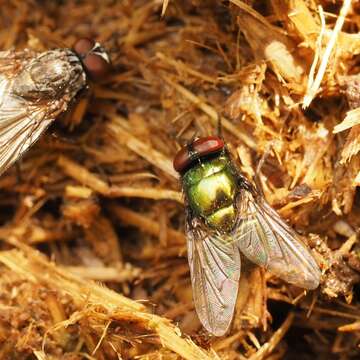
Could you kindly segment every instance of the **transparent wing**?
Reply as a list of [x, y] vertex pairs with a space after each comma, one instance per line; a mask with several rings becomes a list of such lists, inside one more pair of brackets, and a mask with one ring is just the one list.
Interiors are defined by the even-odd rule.
[[5, 75], [0, 73], [0, 175], [12, 164], [35, 142], [54, 119], [54, 117], [48, 115], [47, 106], [42, 105], [32, 105], [22, 98], [12, 94], [12, 89], [13, 79], [9, 78]]
[[27, 49], [20, 51], [16, 51], [12, 50], [0, 51], [0, 73], [5, 75], [9, 77], [16, 75], [17, 73], [21, 71], [26, 62], [36, 55], [36, 52]]
[[238, 204], [239, 214], [238, 220], [233, 232], [234, 241], [236, 241], [241, 251], [248, 259], [257, 264], [266, 268], [271, 272], [287, 282], [306, 289], [314, 289], [318, 287], [321, 274], [320, 270], [309, 250], [301, 241], [295, 231], [289, 227], [271, 207], [264, 199], [257, 203], [251, 193], [246, 190], [242, 190], [239, 195], [237, 203]]
[[202, 324], [208, 331], [216, 336], [221, 336], [227, 331], [232, 319], [236, 302], [240, 275], [240, 254], [238, 248], [231, 238], [227, 238], [218, 233], [209, 230], [199, 219], [187, 216], [186, 230], [188, 249], [188, 257], [190, 268], [194, 302], [197, 313]]

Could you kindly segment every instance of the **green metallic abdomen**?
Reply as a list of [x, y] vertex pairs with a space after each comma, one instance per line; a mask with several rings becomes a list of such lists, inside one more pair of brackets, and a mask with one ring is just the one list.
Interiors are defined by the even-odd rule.
[[183, 177], [183, 183], [185, 192], [190, 206], [195, 216], [201, 216], [209, 226], [221, 231], [230, 231], [234, 224], [236, 215], [236, 210], [234, 206], [237, 186], [236, 178], [232, 169], [231, 161], [224, 152], [216, 158], [197, 163], [186, 172]]

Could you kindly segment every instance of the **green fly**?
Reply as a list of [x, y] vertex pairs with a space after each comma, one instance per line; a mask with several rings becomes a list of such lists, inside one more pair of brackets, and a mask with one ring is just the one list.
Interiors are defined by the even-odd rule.
[[305, 289], [315, 289], [319, 285], [321, 272], [310, 251], [301, 241], [295, 231], [287, 225], [265, 200], [254, 186], [239, 172], [231, 158], [221, 137], [212, 136], [196, 139], [179, 151], [174, 160], [174, 168], [181, 176], [186, 205], [186, 235], [194, 303], [199, 318], [205, 328], [211, 333], [217, 336], [223, 335], [228, 329], [232, 320], [237, 297], [241, 266], [240, 252], [252, 262], [265, 268], [285, 281]]

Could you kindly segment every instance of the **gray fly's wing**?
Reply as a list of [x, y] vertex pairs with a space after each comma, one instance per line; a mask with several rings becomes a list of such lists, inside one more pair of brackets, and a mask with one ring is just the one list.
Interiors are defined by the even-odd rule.
[[192, 218], [188, 214], [186, 224], [186, 230], [188, 250], [188, 257], [190, 268], [193, 296], [196, 310], [200, 320], [203, 325], [208, 331], [216, 336], [222, 336], [227, 330], [232, 320], [238, 292], [238, 284], [240, 276], [240, 253], [235, 243], [229, 238], [207, 228], [199, 218]]
[[[0, 174], [2, 173], [25, 153], [30, 146], [34, 143], [55, 119], [58, 114], [65, 110], [68, 104], [82, 86], [84, 81], [82, 71], [79, 64], [75, 65], [70, 64], [70, 60], [74, 57], [77, 62], [76, 57], [71, 53], [60, 50], [56, 50], [43, 53], [43, 57], [48, 54], [54, 58], [60, 53], [59, 58], [63, 58], [68, 57], [60, 63], [67, 65], [72, 70], [77, 71], [78, 77], [67, 75], [71, 79], [75, 78], [74, 82], [73, 92], [64, 92], [65, 95], [41, 98], [41, 93], [39, 93], [39, 99], [28, 99], [18, 94], [19, 90], [15, 85], [24, 85], [27, 90], [29, 83], [19, 83], [19, 76], [29, 63], [40, 54], [27, 50], [17, 52], [10, 50], [0, 52]], [[48, 74], [53, 76], [59, 83], [59, 74], [56, 72], [61, 68], [53, 63]], [[32, 81], [30, 88], [37, 88], [35, 83], [31, 76], [23, 79]], [[79, 77], [81, 82], [75, 83], [75, 82]], [[47, 73], [45, 68], [43, 74]], [[63, 78], [66, 80], [66, 73]]]
[[12, 90], [14, 78], [10, 78], [2, 72], [0, 67], [0, 174], [2, 173], [20, 157], [40, 136], [55, 118], [49, 115], [46, 105], [31, 106], [27, 101], [18, 96], [12, 94]]
[[297, 286], [307, 289], [314, 289], [318, 287], [320, 280], [321, 272], [316, 262], [308, 249], [301, 241], [296, 232], [287, 225], [265, 200], [255, 201], [250, 191], [242, 190], [238, 196], [237, 204], [238, 206], [238, 217], [237, 222], [233, 231], [233, 239], [238, 245], [242, 253], [250, 260], [258, 265], [263, 266], [275, 275], [288, 282]]
[[34, 52], [26, 50], [22, 51], [7, 50], [5, 51], [0, 51], [0, 70], [1, 74], [5, 74], [9, 77], [13, 76], [22, 69], [22, 65], [24, 61], [24, 59], [27, 60], [32, 56], [34, 56]]

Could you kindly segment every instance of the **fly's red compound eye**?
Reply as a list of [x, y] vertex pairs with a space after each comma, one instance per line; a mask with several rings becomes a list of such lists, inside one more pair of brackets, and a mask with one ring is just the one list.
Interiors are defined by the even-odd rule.
[[[203, 156], [209, 155], [218, 152], [222, 150], [224, 146], [224, 142], [221, 138], [214, 136], [210, 136], [208, 137], [200, 138], [194, 141], [190, 146], [186, 146], [179, 151], [176, 155], [174, 159], [173, 164], [175, 170], [180, 173], [186, 169], [193, 161]], [[189, 150], [189, 149], [191, 149], [191, 154]]]
[[210, 136], [208, 137], [200, 138], [194, 141], [192, 145], [193, 151], [200, 155], [201, 156], [205, 156], [219, 151], [223, 149], [224, 145], [224, 143], [222, 139], [218, 137], [214, 136]]
[[108, 56], [103, 48], [97, 43], [93, 40], [86, 38], [80, 38], [75, 44], [73, 48], [76, 53], [80, 58], [86, 71], [90, 77], [96, 80], [100, 79], [108, 74], [110, 69], [110, 61]]
[[86, 70], [92, 78], [96, 79], [100, 79], [109, 73], [110, 68], [110, 64], [100, 55], [96, 53], [90, 53], [83, 59], [83, 63], [86, 69]]
[[185, 147], [178, 151], [173, 161], [173, 166], [176, 171], [180, 173], [186, 168], [188, 167], [191, 162], [191, 160], [189, 152], [187, 147]]
[[84, 58], [94, 47], [95, 45], [95, 41], [91, 39], [86, 38], [82, 38], [78, 40], [77, 40], [73, 47], [73, 49], [80, 58]]

